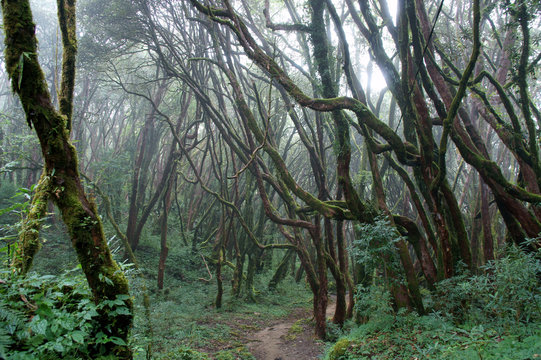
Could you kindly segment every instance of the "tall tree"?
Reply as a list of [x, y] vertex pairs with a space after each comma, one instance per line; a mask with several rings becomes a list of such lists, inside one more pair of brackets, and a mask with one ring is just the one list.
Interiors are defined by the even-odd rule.
[[[58, 15], [63, 44], [62, 89], [59, 110], [55, 109], [38, 59], [35, 27], [29, 1], [11, 1], [5, 0], [1, 2], [4, 22], [6, 68], [12, 83], [12, 90], [18, 95], [26, 115], [29, 126], [34, 128], [39, 139], [45, 166], [42, 178], [47, 179], [40, 191], [46, 192], [59, 208], [96, 303], [108, 300], [122, 299], [131, 310], [132, 304], [129, 296], [127, 279], [111, 256], [95, 204], [86, 196], [79, 173], [77, 152], [69, 138], [71, 126], [70, 120], [72, 109], [76, 51], [77, 47], [75, 23], [75, 1], [58, 0]], [[119, 339], [119, 345], [110, 342], [110, 352], [124, 359], [130, 359], [132, 355], [127, 343], [128, 335], [132, 320], [132, 314], [110, 317], [103, 307], [100, 316], [102, 331]]]

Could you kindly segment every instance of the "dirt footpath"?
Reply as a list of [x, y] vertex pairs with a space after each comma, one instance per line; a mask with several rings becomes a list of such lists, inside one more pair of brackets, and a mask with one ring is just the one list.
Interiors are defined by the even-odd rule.
[[[315, 338], [311, 312], [306, 310], [302, 311], [300, 310], [292, 313], [287, 319], [282, 321], [257, 332], [250, 336], [250, 342], [247, 346], [251, 353], [255, 356], [257, 360], [308, 360], [317, 359], [323, 352], [324, 343]], [[327, 317], [333, 316], [334, 311], [334, 304], [330, 304], [327, 310]]]

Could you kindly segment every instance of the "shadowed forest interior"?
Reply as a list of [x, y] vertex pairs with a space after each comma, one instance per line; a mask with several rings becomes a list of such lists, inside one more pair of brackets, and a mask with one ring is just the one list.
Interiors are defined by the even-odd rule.
[[350, 359], [532, 359], [541, 357], [541, 115], [540, 104], [541, 2], [534, 0], [167, 0], [1, 0], [3, 55], [0, 75], [0, 358], [13, 359]]

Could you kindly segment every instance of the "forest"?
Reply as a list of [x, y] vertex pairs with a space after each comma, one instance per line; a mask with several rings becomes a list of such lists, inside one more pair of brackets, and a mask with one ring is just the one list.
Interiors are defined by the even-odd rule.
[[70, 0], [1, 0], [3, 51], [0, 68], [0, 359], [160, 359], [164, 360], [445, 359], [541, 359], [541, 94], [541, 2], [534, 0]]

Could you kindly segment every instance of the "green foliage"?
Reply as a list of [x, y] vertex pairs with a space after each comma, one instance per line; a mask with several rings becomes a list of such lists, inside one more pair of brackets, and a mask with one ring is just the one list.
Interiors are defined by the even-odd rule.
[[106, 313], [110, 317], [124, 314], [127, 310], [124, 298], [119, 298], [96, 305], [91, 301], [91, 293], [86, 285], [86, 281], [79, 269], [66, 272], [60, 276], [46, 275], [42, 277], [32, 272], [25, 278], [12, 275], [9, 270], [3, 269], [0, 276], [0, 357], [9, 354], [9, 359], [54, 359], [65, 358], [88, 359], [106, 356], [105, 345], [112, 343], [116, 345], [124, 345], [123, 339], [107, 336], [100, 327], [98, 320], [100, 313]]
[[220, 351], [215, 354], [214, 359], [219, 360], [235, 360], [239, 359], [246, 360], [256, 360], [256, 358], [243, 346], [241, 346], [230, 350], [226, 350]]
[[358, 285], [355, 295], [355, 303], [354, 308], [357, 315], [363, 322], [370, 321], [371, 326], [382, 328], [385, 328], [389, 322], [393, 323], [395, 316], [391, 301], [391, 294], [385, 287], [378, 285], [374, 285], [367, 288], [361, 285]]
[[375, 327], [369, 322], [357, 327], [331, 347], [325, 359], [415, 359], [433, 358], [438, 359], [518, 359], [534, 358], [535, 354], [541, 355], [541, 333], [539, 323], [522, 325], [514, 328], [512, 332], [499, 332], [492, 328], [485, 325], [469, 326], [457, 326], [436, 314], [420, 317], [413, 313], [398, 315], [395, 321], [385, 328]]
[[18, 188], [13, 184], [7, 181], [5, 182], [0, 182], [0, 243], [11, 243], [17, 238], [19, 229], [24, 215], [28, 212], [32, 191], [34, 189]]
[[341, 339], [334, 344], [330, 350], [326, 359], [331, 360], [338, 360], [343, 358], [347, 356], [348, 347], [350, 346], [350, 340], [343, 338], [345, 339]]
[[24, 328], [25, 324], [25, 317], [23, 313], [14, 309], [10, 309], [8, 305], [4, 299], [0, 297], [0, 324], [5, 325], [0, 327], [0, 358], [7, 358], [8, 349], [13, 346], [15, 342], [12, 336], [19, 331]]
[[383, 216], [378, 216], [373, 223], [368, 223], [359, 225], [356, 230], [358, 239], [353, 241], [353, 247], [349, 250], [356, 262], [364, 266], [367, 272], [375, 270], [385, 271], [383, 267], [388, 267], [398, 274], [402, 268], [400, 264], [399, 256], [396, 250], [395, 243], [403, 238], [392, 225], [391, 227], [389, 220]]
[[443, 281], [437, 284], [437, 295], [435, 299], [435, 308], [447, 317], [457, 323], [478, 322], [489, 322], [499, 326], [512, 326], [519, 322], [541, 321], [541, 291], [539, 280], [541, 273], [541, 263], [535, 254], [526, 254], [515, 246], [511, 246], [499, 260], [491, 262], [483, 268], [485, 274], [472, 276], [465, 272], [458, 276]]
[[[222, 267], [223, 282], [225, 287], [222, 309], [216, 309], [212, 303], [217, 290], [213, 264], [207, 261], [213, 278], [208, 282], [201, 280], [210, 278], [201, 255], [192, 253], [190, 248], [172, 244], [166, 264], [165, 286], [163, 291], [156, 291], [156, 274], [159, 244], [159, 236], [150, 235], [143, 238], [136, 252], [141, 267], [150, 286], [152, 319], [154, 334], [152, 339], [144, 339], [145, 324], [142, 316], [136, 316], [132, 333], [132, 341], [142, 349], [136, 354], [135, 359], [145, 359], [145, 354], [141, 345], [146, 341], [152, 341], [153, 356], [159, 359], [176, 359], [195, 350], [208, 353], [208, 358], [221, 359], [255, 359], [242, 345], [246, 335], [268, 325], [268, 321], [287, 315], [291, 310], [311, 306], [311, 293], [304, 283], [297, 284], [289, 274], [274, 291], [269, 291], [266, 285], [273, 275], [272, 268], [255, 276], [254, 287], [257, 291], [254, 304], [232, 295], [228, 288], [233, 275], [233, 269], [227, 266]], [[137, 297], [140, 286], [137, 279], [132, 279], [131, 284], [132, 293]], [[142, 305], [136, 302], [136, 315], [142, 313]], [[274, 255], [275, 265], [282, 258], [279, 253]], [[172, 233], [170, 238], [177, 238], [181, 237]]]
[[483, 274], [474, 276], [464, 271], [459, 276], [440, 282], [431, 300], [434, 305], [434, 312], [426, 316], [419, 316], [415, 313], [400, 312], [393, 314], [388, 293], [381, 285], [374, 285], [368, 288], [358, 288], [356, 309], [366, 322], [351, 329], [348, 334], [339, 339], [327, 352], [326, 359], [411, 359], [415, 358], [456, 359], [521, 359], [541, 357], [541, 290], [540, 285], [541, 265], [538, 255], [525, 253], [516, 247], [510, 247], [501, 258], [486, 265]]
[[209, 359], [207, 355], [185, 346], [183, 346], [175, 350], [171, 351], [164, 355], [159, 357], [158, 359], [163, 360], [207, 360]]
[[[5, 209], [17, 205], [22, 205], [25, 201], [24, 194], [28, 193], [28, 189], [18, 189], [16, 185], [8, 181], [2, 181], [0, 184], [0, 208], [1, 206], [0, 214], [3, 215], [8, 212], [12, 211], [12, 209], [7, 210]], [[25, 199], [28, 200], [28, 197]]]

